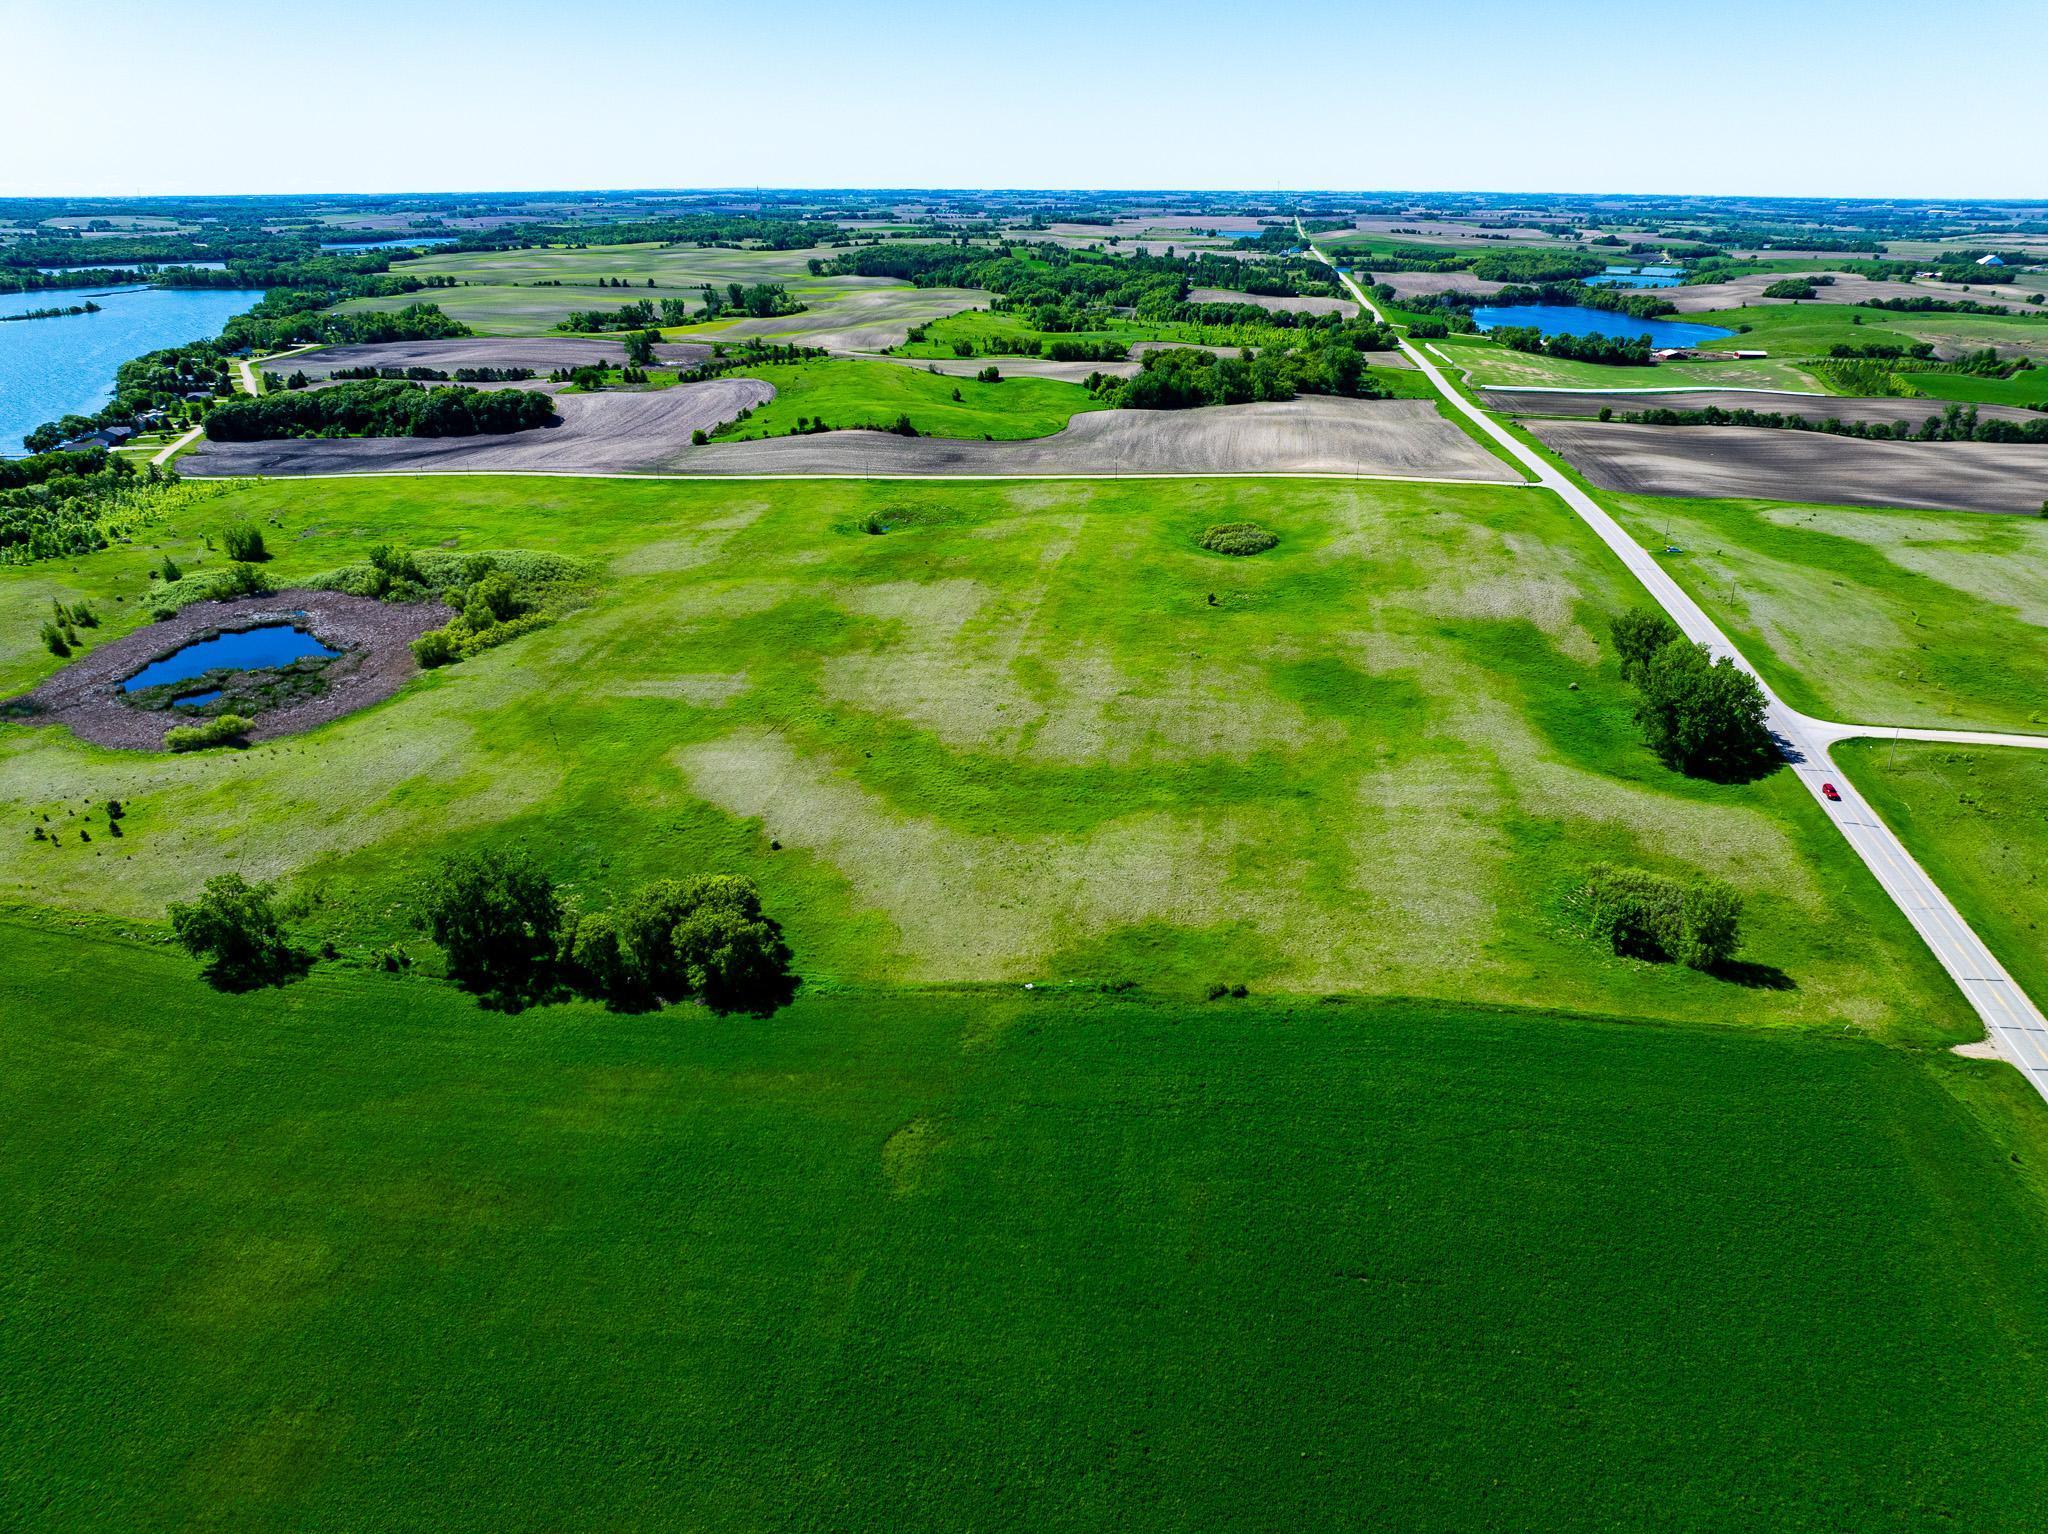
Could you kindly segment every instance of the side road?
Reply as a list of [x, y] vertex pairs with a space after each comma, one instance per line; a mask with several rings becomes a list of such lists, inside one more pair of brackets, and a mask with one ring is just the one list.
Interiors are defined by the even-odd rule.
[[[1758, 675], [1768, 704], [1767, 722], [1792, 768], [1929, 946], [1979, 1014], [2002, 1056], [2021, 1070], [2044, 1098], [2048, 1098], [2048, 1021], [1850, 781], [1832, 771], [1826, 751], [1835, 741], [1857, 735], [1973, 740], [1973, 732], [1915, 731], [1841, 725], [1814, 719], [1788, 707]], [[1730, 640], [1656, 560], [1576, 483], [1510, 433], [1445, 379], [1437, 365], [1403, 337], [1400, 348], [1442, 396], [1536, 476], [1539, 486], [1559, 495], [1616, 554], [1686, 636], [1757, 675]], [[1343, 282], [1368, 313], [1383, 321], [1385, 316], [1348, 272], [1339, 272]], [[1975, 743], [2048, 745], [2048, 738], [1975, 736]], [[1822, 794], [1823, 783], [1833, 783], [1841, 797], [1832, 802]], [[1336, 267], [1303, 233], [1315, 257]]]

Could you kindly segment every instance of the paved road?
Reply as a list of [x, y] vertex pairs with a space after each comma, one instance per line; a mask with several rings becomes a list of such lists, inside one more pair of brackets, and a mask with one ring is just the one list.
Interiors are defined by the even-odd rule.
[[[1836, 741], [1854, 735], [1890, 736], [1891, 729], [1843, 725], [1810, 717], [1790, 708], [1757, 676], [1768, 703], [1767, 721], [1790, 765], [1975, 1007], [2000, 1051], [2048, 1099], [2048, 1021], [1855, 787], [1830, 766], [1826, 751]], [[1445, 398], [1570, 506], [1626, 565], [1685, 635], [1757, 675], [1730, 640], [1656, 560], [1582, 489], [1449, 384], [1435, 363], [1403, 338], [1401, 348]], [[2040, 738], [1955, 731], [1896, 731], [1907, 739], [1953, 739], [1972, 743], [2042, 745]], [[1344, 283], [1375, 318], [1385, 318], [1349, 274], [1340, 274]], [[1842, 797], [1838, 802], [1825, 798], [1822, 784], [1833, 783]]]
[[193, 427], [185, 434], [167, 445], [154, 455], [150, 461], [152, 465], [163, 466], [182, 449], [188, 446], [204, 434], [204, 425]]

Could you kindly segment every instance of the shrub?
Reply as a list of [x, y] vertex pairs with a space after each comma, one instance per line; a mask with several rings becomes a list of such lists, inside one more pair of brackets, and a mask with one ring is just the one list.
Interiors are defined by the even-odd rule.
[[54, 621], [45, 620], [41, 628], [41, 639], [52, 655], [61, 658], [68, 657], [73, 651], [63, 632]]
[[224, 713], [202, 723], [188, 726], [173, 726], [165, 732], [164, 744], [167, 749], [177, 752], [205, 749], [217, 746], [246, 744], [246, 735], [254, 723], [250, 718], [230, 713]]
[[1247, 556], [1259, 553], [1276, 546], [1279, 540], [1276, 535], [1252, 523], [1230, 523], [1210, 526], [1200, 539], [1200, 546], [1209, 551], [1231, 556]]
[[1595, 868], [1580, 892], [1591, 930], [1619, 956], [1658, 961], [1675, 960], [1697, 970], [1711, 970], [1729, 963], [1740, 944], [1741, 896], [1724, 882], [1708, 879], [1680, 881], [1641, 870], [1602, 865]]
[[508, 1000], [533, 996], [543, 985], [555, 955], [564, 916], [550, 877], [524, 853], [489, 850], [450, 857], [417, 888], [416, 923], [446, 952], [449, 977], [466, 988]]
[[287, 941], [267, 885], [253, 885], [235, 873], [208, 879], [198, 900], [189, 904], [174, 903], [167, 909], [177, 941], [196, 958], [204, 959], [203, 976], [220, 989], [241, 990], [280, 982], [305, 967], [305, 958]]
[[1635, 681], [1640, 695], [1635, 715], [1649, 745], [1666, 764], [1681, 773], [1723, 781], [1737, 781], [1762, 774], [1777, 761], [1777, 751], [1764, 722], [1766, 702], [1756, 679], [1725, 657], [1715, 662], [1704, 645], [1676, 639], [1657, 650], [1639, 670]]
[[564, 956], [577, 987], [594, 996], [622, 999], [632, 996], [638, 989], [633, 970], [620, 940], [617, 918], [609, 911], [583, 915], [565, 929]]
[[1634, 683], [1651, 657], [1666, 644], [1681, 637], [1678, 628], [1663, 612], [1650, 609], [1633, 609], [1617, 615], [1611, 622], [1612, 643], [1619, 660], [1624, 681]]
[[427, 630], [413, 640], [410, 647], [417, 663], [424, 669], [432, 669], [455, 662], [460, 657], [456, 643], [445, 628]]
[[174, 583], [180, 581], [184, 575], [181, 568], [170, 555], [165, 554], [157, 572], [165, 583]]
[[228, 526], [221, 534], [222, 547], [232, 561], [252, 564], [267, 559], [268, 554], [261, 531], [252, 524], [245, 521]]

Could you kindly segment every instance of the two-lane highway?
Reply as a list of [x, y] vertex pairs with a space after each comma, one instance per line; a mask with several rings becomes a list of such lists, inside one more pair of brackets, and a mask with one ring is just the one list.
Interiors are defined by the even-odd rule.
[[[2048, 1099], [2048, 1021], [1937, 886], [1857, 790], [1831, 767], [1826, 751], [1835, 741], [1853, 735], [1891, 735], [1892, 730], [1838, 725], [1813, 719], [1785, 705], [1712, 620], [1657, 561], [1575, 483], [1450, 384], [1433, 361], [1403, 337], [1400, 350], [1443, 397], [1534, 476], [1540, 486], [1558, 495], [1620, 558], [1683, 633], [1756, 676], [1768, 703], [1767, 724], [1780, 742], [1791, 767], [1924, 940], [1982, 1018], [1999, 1051]], [[1384, 315], [1349, 273], [1339, 272], [1343, 282], [1365, 311], [1384, 322]], [[1907, 738], [1951, 738], [1973, 732], [1901, 732]], [[1842, 797], [1830, 802], [1821, 790], [1831, 782]], [[1996, 744], [2037, 744], [2025, 737], [2010, 737]], [[1318, 259], [1336, 264], [1303, 236]]]

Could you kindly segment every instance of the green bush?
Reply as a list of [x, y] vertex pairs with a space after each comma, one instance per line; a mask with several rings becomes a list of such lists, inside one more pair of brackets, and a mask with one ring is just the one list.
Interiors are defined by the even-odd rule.
[[254, 722], [250, 718], [230, 713], [224, 713], [202, 723], [188, 726], [174, 726], [165, 732], [164, 744], [170, 751], [181, 752], [210, 748], [216, 746], [246, 744], [246, 737]]
[[424, 669], [432, 669], [452, 663], [460, 657], [455, 641], [444, 627], [443, 629], [429, 629], [412, 641], [410, 647], [417, 663]]
[[61, 658], [71, 656], [72, 649], [63, 632], [54, 621], [46, 620], [41, 627], [41, 639], [52, 655]]
[[416, 923], [446, 952], [449, 977], [465, 987], [507, 1001], [531, 998], [545, 987], [563, 924], [563, 912], [550, 877], [527, 854], [489, 850], [450, 857], [418, 887], [415, 899]]
[[1712, 970], [1728, 964], [1740, 945], [1741, 896], [1724, 882], [1708, 879], [1680, 881], [1641, 870], [1602, 865], [1595, 868], [1580, 892], [1592, 933], [1620, 956], [1657, 961], [1676, 961], [1696, 970]]
[[267, 576], [253, 563], [235, 562], [219, 568], [199, 571], [155, 592], [147, 602], [152, 616], [158, 619], [166, 618], [197, 602], [230, 599], [238, 596], [267, 594], [272, 588]]
[[595, 996], [620, 999], [633, 995], [637, 988], [631, 964], [621, 943], [617, 920], [611, 912], [583, 914], [566, 927], [562, 947], [572, 979], [579, 989]]
[[197, 902], [171, 904], [168, 912], [176, 939], [188, 952], [204, 961], [204, 978], [221, 989], [240, 990], [280, 982], [305, 968], [305, 958], [287, 941], [268, 886], [251, 884], [235, 873], [208, 879]]
[[261, 531], [252, 524], [245, 521], [230, 525], [222, 530], [221, 547], [232, 561], [247, 563], [261, 562], [269, 557]]
[[1202, 548], [1209, 551], [1236, 557], [1254, 555], [1275, 547], [1279, 540], [1276, 535], [1252, 523], [1241, 522], [1215, 525], [1208, 528], [1199, 540]]

